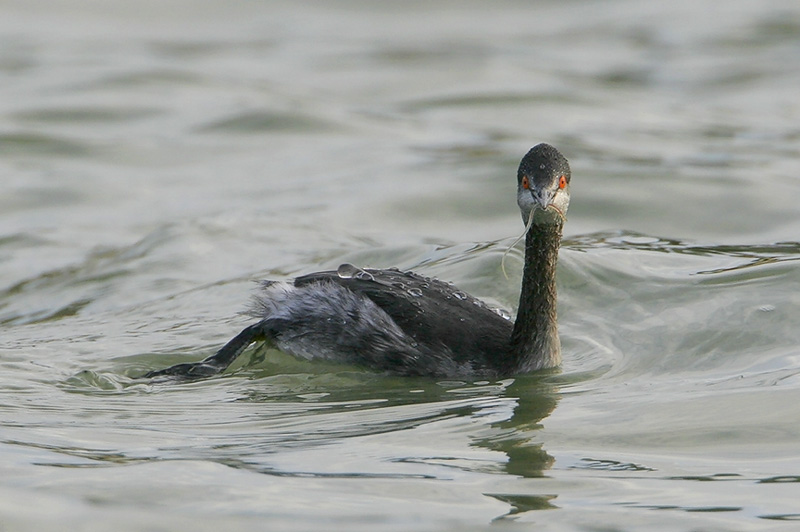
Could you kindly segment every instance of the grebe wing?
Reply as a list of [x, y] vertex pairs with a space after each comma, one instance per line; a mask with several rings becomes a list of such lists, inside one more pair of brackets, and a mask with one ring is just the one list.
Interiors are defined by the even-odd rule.
[[487, 360], [503, 356], [508, 346], [514, 323], [490, 308], [482, 301], [448, 283], [422, 276], [413, 272], [390, 269], [360, 269], [348, 264], [344, 264], [335, 271], [316, 272], [296, 278], [294, 284], [298, 287], [317, 282], [332, 282], [370, 299], [390, 316], [402, 330], [416, 341], [433, 349], [447, 347], [457, 360]]

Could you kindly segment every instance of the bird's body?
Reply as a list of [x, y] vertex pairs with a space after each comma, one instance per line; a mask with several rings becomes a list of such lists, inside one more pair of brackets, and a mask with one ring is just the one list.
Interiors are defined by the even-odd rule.
[[395, 269], [361, 269], [345, 263], [336, 270], [308, 274], [287, 282], [263, 281], [250, 313], [258, 321], [245, 329], [214, 355], [198, 363], [182, 364], [149, 373], [148, 377], [169, 375], [186, 378], [197, 378], [221, 372], [253, 341], [267, 340], [283, 351], [307, 359], [326, 359], [401, 375], [445, 377], [494, 376], [517, 374], [560, 364], [560, 346], [556, 325], [555, 271], [564, 218], [569, 201], [570, 170], [566, 159], [552, 146], [541, 144], [531, 149], [522, 161], [518, 174], [518, 201], [526, 227], [525, 262], [518, 315], [515, 323], [470, 295], [447, 283]]
[[[336, 271], [318, 272], [295, 279], [293, 283], [268, 283], [257, 293], [252, 315], [266, 320], [279, 349], [307, 359], [324, 358], [404, 375], [465, 376], [491, 372], [497, 364], [493, 358], [507, 349], [514, 324], [475, 298], [444, 282], [397, 270], [358, 269], [345, 263]], [[440, 316], [435, 321], [428, 316]]]

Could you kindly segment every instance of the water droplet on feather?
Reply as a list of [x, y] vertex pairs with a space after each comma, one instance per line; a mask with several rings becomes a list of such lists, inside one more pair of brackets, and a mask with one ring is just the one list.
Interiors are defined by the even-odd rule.
[[356, 273], [360, 271], [360, 270], [351, 264], [346, 263], [340, 265], [337, 270], [337, 274], [340, 278], [344, 279], [348, 279], [352, 278]]

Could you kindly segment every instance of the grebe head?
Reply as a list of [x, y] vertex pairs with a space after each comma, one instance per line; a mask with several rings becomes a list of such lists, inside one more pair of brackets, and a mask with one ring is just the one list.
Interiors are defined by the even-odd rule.
[[518, 202], [524, 223], [543, 224], [560, 224], [564, 222], [569, 203], [569, 190], [571, 173], [568, 161], [557, 149], [548, 144], [543, 143], [533, 147], [523, 158], [518, 169]]

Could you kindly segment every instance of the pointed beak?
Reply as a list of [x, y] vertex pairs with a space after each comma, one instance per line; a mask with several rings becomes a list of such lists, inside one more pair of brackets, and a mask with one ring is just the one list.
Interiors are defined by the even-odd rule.
[[542, 210], [546, 210], [552, 203], [554, 197], [554, 193], [550, 191], [546, 190], [533, 190], [532, 188], [531, 193], [537, 206], [541, 208]]

